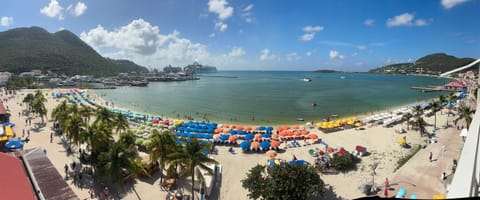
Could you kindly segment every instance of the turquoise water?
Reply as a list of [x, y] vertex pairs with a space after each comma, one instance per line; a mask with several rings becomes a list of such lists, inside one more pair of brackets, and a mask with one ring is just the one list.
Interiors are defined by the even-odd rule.
[[[424, 93], [409, 88], [413, 86], [421, 86], [440, 85], [449, 82], [449, 80], [432, 77], [428, 77], [358, 73], [341, 73], [287, 72], [231, 71], [221, 72], [211, 75], [235, 76], [239, 78], [200, 77], [200, 80], [180, 82], [151, 82], [148, 87], [121, 87], [114, 90], [98, 90], [94, 92], [102, 95], [104, 99], [114, 102], [116, 107], [128, 108], [133, 111], [166, 116], [176, 118], [190, 116], [197, 120], [208, 120], [223, 123], [261, 124], [297, 124], [296, 118], [302, 118], [306, 121], [319, 121], [328, 115], [337, 114], [341, 117], [364, 114], [437, 97], [441, 94], [436, 92]], [[309, 82], [303, 81], [304, 76], [313, 80]], [[316, 102], [317, 106], [313, 107], [312, 102]]]

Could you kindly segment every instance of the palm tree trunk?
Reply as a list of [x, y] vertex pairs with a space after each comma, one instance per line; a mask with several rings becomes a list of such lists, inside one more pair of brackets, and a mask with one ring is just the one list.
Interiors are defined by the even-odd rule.
[[433, 114], [435, 114], [434, 119], [434, 129], [436, 132], [436, 112]]

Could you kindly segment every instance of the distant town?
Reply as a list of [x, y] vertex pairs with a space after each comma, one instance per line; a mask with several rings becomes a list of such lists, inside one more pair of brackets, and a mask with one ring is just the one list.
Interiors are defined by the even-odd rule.
[[[64, 87], [75, 87], [95, 89], [114, 89], [118, 86], [140, 86], [138, 87], [148, 86], [149, 82], [161, 82], [178, 81], [199, 80], [196, 74], [209, 73], [213, 73], [217, 72], [216, 67], [202, 65], [196, 62], [193, 63], [184, 67], [174, 67], [170, 65], [163, 68], [163, 72], [157, 69], [147, 72], [136, 72], [120, 73], [116, 76], [104, 77], [95, 77], [92, 75], [84, 75], [86, 74], [69, 76], [62, 74], [55, 73], [49, 70], [42, 72], [42, 70], [32, 70], [27, 72], [23, 72], [19, 74], [15, 74], [8, 72], [0, 72], [0, 86], [8, 86], [7, 84], [10, 78], [25, 80], [20, 82], [32, 82], [34, 88]], [[24, 83], [22, 87], [27, 87]]]

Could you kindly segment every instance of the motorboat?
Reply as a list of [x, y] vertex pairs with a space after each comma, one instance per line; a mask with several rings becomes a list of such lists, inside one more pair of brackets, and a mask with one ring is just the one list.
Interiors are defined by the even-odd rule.
[[310, 78], [303, 78], [303, 81], [307, 82], [311, 82], [313, 80]]

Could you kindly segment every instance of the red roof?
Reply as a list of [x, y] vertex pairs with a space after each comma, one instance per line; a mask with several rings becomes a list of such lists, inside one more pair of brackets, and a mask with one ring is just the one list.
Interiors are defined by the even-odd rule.
[[2, 199], [14, 199], [31, 200], [35, 200], [35, 196], [28, 178], [26, 174], [22, 163], [17, 157], [6, 154], [0, 152], [0, 187], [2, 191], [0, 195]]
[[461, 83], [457, 82], [451, 82], [446, 84], [443, 86], [450, 87], [463, 88], [467, 87]]
[[0, 102], [0, 115], [7, 114], [7, 110], [5, 108], [2, 102]]

